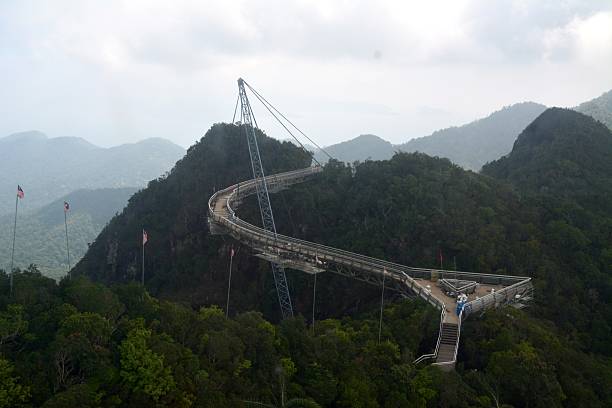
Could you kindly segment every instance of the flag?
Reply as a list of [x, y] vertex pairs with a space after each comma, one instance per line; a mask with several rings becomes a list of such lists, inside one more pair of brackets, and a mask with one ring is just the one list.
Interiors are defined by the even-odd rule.
[[232, 257], [232, 259], [235, 254], [235, 252], [233, 246], [231, 247], [230, 256]]
[[64, 212], [68, 212], [70, 208], [70, 206], [68, 202], [64, 201]]
[[23, 189], [18, 185], [17, 190], [17, 196], [21, 199], [23, 199], [25, 194], [24, 193]]
[[142, 235], [143, 233], [142, 238], [142, 245], [144, 246], [148, 241], [148, 233], [143, 228]]

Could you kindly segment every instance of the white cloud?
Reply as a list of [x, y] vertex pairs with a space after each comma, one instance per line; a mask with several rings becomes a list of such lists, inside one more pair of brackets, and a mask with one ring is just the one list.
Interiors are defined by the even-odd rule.
[[612, 12], [600, 12], [586, 18], [577, 17], [562, 27], [557, 27], [546, 32], [543, 37], [543, 41], [545, 48], [544, 59], [554, 60], [558, 58], [566, 58], [573, 59], [583, 64], [610, 64], [612, 61]]
[[196, 1], [126, 0], [90, 1], [69, 0], [0, 2], [0, 85], [2, 89], [0, 135], [35, 127], [55, 135], [80, 135], [106, 145], [151, 136], [167, 137], [188, 146], [213, 123], [230, 119], [235, 99], [235, 79], [242, 75], [326, 145], [368, 131], [398, 142], [477, 117], [507, 104], [530, 99], [550, 104], [576, 104], [612, 87], [612, 4], [608, 1], [549, 0], [447, 1], [338, 0]]

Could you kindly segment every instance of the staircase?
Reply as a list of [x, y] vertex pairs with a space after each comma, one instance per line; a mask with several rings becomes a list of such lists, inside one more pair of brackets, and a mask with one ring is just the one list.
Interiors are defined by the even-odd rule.
[[454, 323], [443, 323], [440, 336], [440, 342], [438, 352], [436, 359], [436, 363], [449, 363], [454, 362], [455, 358], [455, 353], [458, 343], [459, 339], [459, 335], [458, 324]]

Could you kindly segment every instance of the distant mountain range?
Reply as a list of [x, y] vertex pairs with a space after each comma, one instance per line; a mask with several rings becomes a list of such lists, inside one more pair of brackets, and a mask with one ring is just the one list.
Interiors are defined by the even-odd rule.
[[612, 130], [612, 90], [609, 91], [594, 99], [583, 103], [576, 107], [575, 110], [582, 113], [590, 116], [601, 122]]
[[428, 136], [414, 139], [398, 146], [398, 149], [407, 152], [421, 152], [429, 155], [448, 158], [453, 162], [467, 169], [477, 171], [486, 163], [497, 159], [511, 151], [514, 142], [519, 133], [545, 110], [546, 106], [531, 102], [524, 102], [505, 107], [484, 118], [459, 127], [453, 127], [437, 131]]
[[[375, 135], [363, 135], [351, 140], [325, 147], [325, 150], [338, 160], [351, 163], [355, 161], [374, 160], [383, 160], [391, 158], [396, 151], [410, 152], [421, 152], [433, 156], [445, 157], [464, 168], [477, 171], [486, 163], [509, 153], [518, 134], [541, 113], [545, 110], [546, 106], [531, 102], [525, 102], [506, 107], [486, 117], [459, 127], [453, 127], [437, 131], [428, 136], [413, 139], [400, 145], [394, 145]], [[319, 151], [314, 157], [325, 161], [327, 157]]]
[[[332, 145], [324, 148], [326, 152], [336, 159], [345, 162], [351, 163], [355, 161], [374, 160], [382, 160], [391, 158], [396, 150], [391, 143], [375, 135], [366, 134], [347, 141]], [[314, 148], [311, 149], [315, 152], [315, 159], [321, 162], [327, 161], [328, 156]]]
[[170, 169], [186, 153], [183, 148], [165, 139], [151, 138], [136, 143], [107, 148], [98, 147], [81, 138], [73, 137], [48, 138], [44, 133], [34, 131], [13, 134], [0, 139], [0, 215], [13, 212], [16, 188], [19, 183], [26, 193], [26, 198], [21, 204], [25, 210], [34, 210], [78, 189], [87, 189], [129, 187], [143, 187], [149, 181], [158, 177]]
[[[347, 141], [325, 147], [326, 151], [339, 160], [350, 163], [357, 161], [390, 159], [396, 151], [425, 153], [429, 155], [447, 158], [466, 169], [479, 171], [484, 164], [496, 160], [510, 152], [518, 135], [547, 108], [544, 105], [532, 102], [523, 102], [502, 108], [486, 117], [461, 126], [439, 130], [428, 136], [412, 139], [402, 144], [394, 145], [376, 135], [362, 135]], [[612, 91], [608, 91], [597, 98], [579, 105], [574, 110], [593, 117], [612, 130]], [[321, 152], [315, 152], [315, 158], [320, 161], [326, 161], [328, 157]]]
[[[65, 200], [70, 203], [70, 209], [67, 214], [71, 262], [73, 267], [87, 251], [88, 243], [92, 243], [109, 219], [127, 205], [129, 197], [136, 192], [136, 188], [115, 188], [113, 189], [81, 190], [73, 192], [34, 211], [18, 213], [18, 219], [15, 250], [15, 267], [26, 267], [32, 263], [37, 265], [46, 275], [57, 278], [65, 274], [67, 269], [66, 247], [63, 204]], [[14, 218], [12, 213], [0, 217], [0, 269], [9, 270]]]

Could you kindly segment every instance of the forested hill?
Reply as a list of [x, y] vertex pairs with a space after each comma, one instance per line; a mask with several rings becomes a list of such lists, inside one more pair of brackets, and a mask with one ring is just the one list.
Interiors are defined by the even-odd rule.
[[[129, 197], [137, 190], [133, 188], [118, 188], [114, 189], [78, 190], [37, 210], [19, 213], [17, 235], [15, 249], [15, 267], [26, 267], [31, 264], [36, 264], [43, 273], [54, 278], [59, 278], [67, 272], [67, 264], [63, 202], [68, 201], [71, 207], [68, 213], [68, 223], [72, 266], [86, 253], [88, 243], [92, 242], [109, 220], [127, 204]], [[0, 258], [3, 262], [0, 267], [8, 269], [12, 245], [14, 217], [11, 213], [0, 217]]]
[[581, 197], [582, 201], [589, 199], [605, 206], [612, 196], [612, 132], [607, 127], [590, 117], [569, 109], [551, 108], [543, 113], [520, 134], [510, 154], [485, 166], [482, 173], [508, 181], [522, 190], [563, 197]]
[[[134, 195], [123, 212], [112, 220], [97, 238], [75, 269], [75, 274], [83, 274], [108, 283], [140, 279], [141, 263], [141, 229], [147, 229], [149, 238], [146, 260], [146, 285], [153, 293], [201, 304], [215, 302], [221, 304], [226, 283], [225, 277], [229, 247], [224, 237], [210, 236], [207, 223], [207, 202], [215, 190], [252, 177], [250, 161], [243, 127], [227, 124], [217, 124], [212, 127], [200, 141], [189, 149], [185, 157], [181, 159], [167, 176], [150, 182], [147, 188]], [[280, 142], [257, 131], [258, 139], [265, 170], [268, 174], [306, 167], [311, 163], [310, 155], [289, 142]], [[265, 284], [271, 284], [268, 274], [256, 272], [259, 262], [245, 253], [236, 258], [237, 282], [242, 282], [245, 296], [242, 302], [252, 307], [262, 307], [258, 296]], [[237, 283], [235, 291], [239, 292], [241, 283]]]
[[598, 120], [604, 124], [610, 129], [612, 130], [612, 90], [604, 93], [600, 96], [589, 101], [583, 103], [576, 107], [575, 110], [590, 116]]
[[453, 162], [465, 168], [476, 171], [480, 170], [481, 166], [490, 161], [495, 160], [509, 152], [519, 133], [540, 114], [547, 108], [543, 105], [532, 102], [525, 102], [512, 105], [495, 112], [486, 117], [459, 127], [453, 127], [437, 131], [428, 136], [417, 138], [395, 147], [400, 150], [406, 152], [413, 152], [418, 151], [429, 155], [448, 158]]
[[[293, 396], [311, 396], [323, 406], [352, 407], [366, 400], [371, 407], [387, 406], [392, 402], [416, 406], [494, 406], [494, 400], [517, 407], [608, 406], [612, 403], [612, 279], [607, 268], [612, 265], [611, 218], [600, 217], [594, 226], [591, 214], [562, 200], [525, 199], [507, 181], [466, 171], [446, 160], [402, 152], [387, 161], [365, 162], [354, 168], [332, 161], [320, 177], [271, 196], [279, 232], [414, 266], [435, 266], [442, 251], [444, 267], [484, 272], [532, 275], [538, 297], [527, 311], [505, 309], [468, 320], [464, 326], [457, 373], [435, 382], [436, 373], [410, 365], [414, 355], [433, 346], [417, 336], [432, 322], [407, 313], [397, 320], [399, 302], [385, 312], [385, 342], [376, 347], [375, 320], [351, 323], [325, 322], [309, 337], [300, 317], [280, 325], [278, 345], [294, 361], [295, 385], [289, 392]], [[269, 317], [278, 306], [268, 264], [252, 256], [251, 251], [223, 236], [210, 236], [205, 223], [206, 203], [215, 187], [221, 188], [251, 175], [243, 130], [235, 125], [215, 125], [165, 179], [155, 181], [132, 198], [128, 207], [105, 228], [74, 272], [113, 284], [131, 316], [146, 316], [149, 331], [131, 333], [127, 328], [116, 336], [123, 341], [136, 341], [135, 335], [151, 337], [138, 343], [166, 356], [169, 366], [180, 360], [169, 338], [193, 350], [210, 375], [204, 385], [210, 403], [219, 397], [247, 399], [249, 391], [270, 402], [266, 374], [274, 365], [261, 362], [273, 349], [259, 349], [251, 343], [268, 344], [253, 327], [267, 327], [251, 315], [238, 316], [236, 327], [218, 311], [203, 309], [200, 316], [166, 303], [159, 309], [143, 303], [143, 296], [123, 289], [116, 283], [139, 279], [140, 229], [148, 229], [147, 287], [152, 293], [196, 306], [225, 303], [229, 245], [236, 247], [230, 312], [257, 309]], [[381, 292], [377, 288], [367, 289], [356, 282], [324, 273], [317, 280], [317, 318], [359, 310], [376, 311]], [[283, 144], [259, 134], [263, 159], [270, 173], [308, 165], [310, 158], [288, 142]], [[288, 272], [296, 313], [310, 316], [312, 287], [309, 275]], [[240, 208], [240, 216], [258, 224], [259, 214], [254, 196]], [[405, 346], [399, 339], [414, 338], [420, 345]], [[128, 349], [109, 345], [116, 358]], [[69, 290], [73, 303], [87, 298]], [[366, 372], [356, 370], [352, 364], [356, 361]], [[176, 367], [173, 376], [185, 378]], [[387, 304], [393, 301], [393, 293], [388, 293]], [[264, 332], [276, 333], [272, 326]]]
[[0, 139], [0, 215], [12, 212], [17, 184], [21, 185], [26, 193], [26, 198], [21, 204], [23, 209], [34, 210], [78, 189], [142, 187], [149, 181], [160, 176], [170, 169], [186, 152], [183, 148], [165, 139], [153, 138], [143, 140], [137, 143], [125, 144], [109, 148], [100, 148], [79, 137], [60, 137], [50, 138], [40, 132], [32, 131], [14, 134]]

